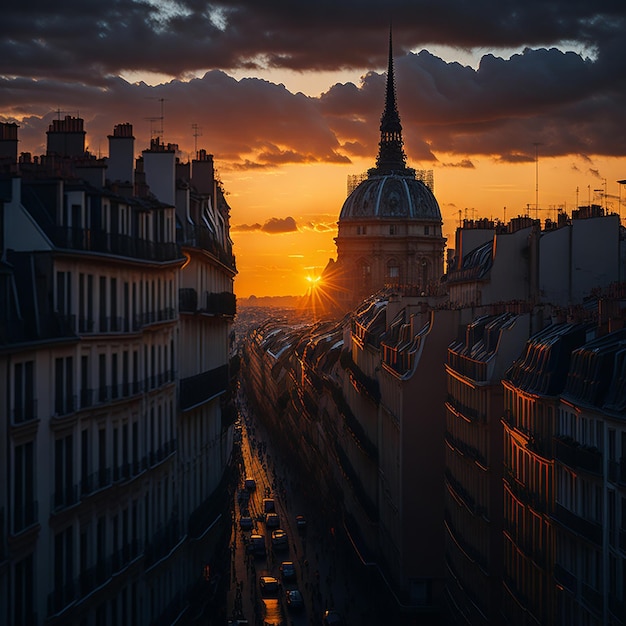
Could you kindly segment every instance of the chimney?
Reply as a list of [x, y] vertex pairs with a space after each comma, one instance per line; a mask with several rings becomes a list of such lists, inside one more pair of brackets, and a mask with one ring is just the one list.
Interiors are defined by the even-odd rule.
[[149, 149], [142, 151], [143, 159], [143, 165], [145, 174], [146, 182], [150, 190], [157, 198], [161, 202], [174, 207], [176, 199], [175, 176], [175, 167], [176, 153], [178, 146], [175, 144], [161, 144], [159, 138], [157, 137], [151, 140]]
[[213, 194], [214, 176], [213, 154], [207, 154], [205, 150], [199, 150], [197, 154], [197, 159], [192, 160], [192, 177], [191, 182], [198, 192], [202, 194]]
[[0, 162], [7, 162], [11, 164], [17, 164], [18, 126], [16, 123], [0, 123]]
[[134, 187], [134, 140], [132, 123], [124, 123], [114, 126], [113, 135], [108, 135], [109, 145], [109, 154], [107, 176], [110, 182], [128, 183]]
[[57, 155], [63, 157], [82, 157], [85, 152], [85, 137], [86, 133], [83, 128], [84, 119], [80, 118], [76, 118], [66, 115], [63, 120], [59, 119], [53, 120], [47, 132], [47, 155]]

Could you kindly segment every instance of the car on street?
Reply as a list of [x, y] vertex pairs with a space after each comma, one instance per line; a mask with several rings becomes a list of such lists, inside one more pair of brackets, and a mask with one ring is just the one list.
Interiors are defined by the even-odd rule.
[[324, 612], [322, 624], [325, 626], [343, 626], [343, 621], [340, 615], [337, 611], [333, 609], [329, 609]]
[[244, 530], [251, 530], [253, 527], [253, 522], [252, 518], [248, 515], [243, 515], [240, 517], [239, 524], [241, 529]]
[[271, 539], [273, 547], [277, 549], [284, 548], [288, 547], [288, 538], [287, 534], [284, 530], [280, 529], [275, 529], [277, 530], [272, 531]]
[[282, 578], [286, 581], [288, 580], [292, 580], [296, 578], [296, 572], [294, 564], [292, 561], [283, 561], [280, 566], [280, 570]]
[[286, 603], [289, 609], [298, 610], [302, 609], [304, 605], [304, 601], [301, 592], [297, 589], [291, 589], [286, 591]]
[[307, 525], [307, 521], [304, 515], [300, 514], [297, 514], [295, 520], [296, 518], [296, 524], [297, 528], [300, 532], [305, 530]]
[[246, 478], [244, 484], [246, 490], [250, 491], [254, 491], [256, 488], [256, 483], [255, 479], [251, 478]]
[[259, 581], [260, 587], [262, 594], [272, 595], [277, 593], [279, 588], [279, 581], [275, 577], [269, 576], [260, 576]]
[[265, 520], [267, 528], [278, 528], [280, 525], [280, 519], [278, 514], [274, 512], [266, 514]]
[[249, 550], [255, 555], [260, 556], [264, 556], [266, 553], [265, 537], [260, 534], [252, 534], [250, 537]]
[[266, 514], [277, 511], [276, 510], [275, 505], [275, 502], [273, 498], [264, 498], [263, 501], [263, 512]]

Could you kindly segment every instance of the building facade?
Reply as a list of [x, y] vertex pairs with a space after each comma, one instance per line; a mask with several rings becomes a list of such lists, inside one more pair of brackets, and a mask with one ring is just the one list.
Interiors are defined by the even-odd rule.
[[[47, 154], [40, 157], [16, 156], [17, 134], [5, 132], [0, 221], [3, 253], [0, 349], [3, 449], [7, 463], [3, 469], [1, 601], [2, 620], [15, 625], [52, 624], [168, 623], [181, 612], [199, 610], [189, 598], [207, 600], [203, 569], [214, 556], [225, 493], [233, 438], [227, 403], [230, 326], [235, 312], [232, 285], [236, 270], [228, 233], [228, 208], [214, 179], [206, 183], [212, 192], [196, 192], [190, 179], [176, 184], [190, 188], [188, 206], [175, 196], [159, 198], [141, 183], [154, 164], [140, 162], [137, 175], [134, 169], [134, 141], [130, 124], [118, 125], [110, 137], [110, 159], [96, 159], [84, 150], [83, 119], [67, 117], [50, 125]], [[192, 283], [202, 288], [205, 302], [226, 301], [225, 306], [199, 306], [189, 324], [187, 290]], [[212, 230], [199, 218], [202, 211], [222, 227]], [[195, 240], [180, 226], [196, 225]], [[175, 160], [168, 162], [174, 180]]]

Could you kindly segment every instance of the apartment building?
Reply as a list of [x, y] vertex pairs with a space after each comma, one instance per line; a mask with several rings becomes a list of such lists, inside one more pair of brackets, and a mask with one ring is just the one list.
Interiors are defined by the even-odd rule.
[[[8, 462], [2, 472], [3, 516], [0, 580], [3, 615], [10, 624], [52, 624], [169, 623], [173, 617], [207, 599], [203, 571], [217, 542], [220, 495], [227, 479], [233, 435], [227, 415], [229, 336], [234, 311], [233, 280], [236, 271], [228, 231], [228, 208], [213, 178], [199, 191], [190, 180], [175, 180], [175, 148], [156, 144], [136, 164], [131, 124], [117, 125], [111, 135], [109, 159], [96, 158], [85, 151], [83, 119], [68, 116], [50, 124], [47, 154], [33, 159], [28, 153], [16, 158], [17, 131], [3, 128], [3, 172], [0, 195], [3, 261], [0, 345], [2, 444]], [[189, 315], [187, 284], [201, 285], [206, 301], [225, 300], [227, 305], [196, 310], [193, 324], [183, 321]], [[150, 193], [147, 182], [170, 168], [174, 187]], [[195, 240], [180, 226], [196, 227]], [[211, 383], [198, 392], [198, 377]], [[177, 187], [187, 188], [181, 200]], [[163, 152], [169, 162], [157, 160]]]

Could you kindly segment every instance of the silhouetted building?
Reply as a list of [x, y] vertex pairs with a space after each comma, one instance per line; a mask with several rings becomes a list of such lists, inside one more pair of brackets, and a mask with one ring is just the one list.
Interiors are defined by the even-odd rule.
[[385, 107], [381, 118], [379, 151], [375, 167], [369, 170], [368, 176], [351, 191], [340, 212], [336, 242], [338, 260], [329, 262], [323, 273], [320, 291], [330, 297], [330, 305], [334, 304], [340, 311], [346, 311], [385, 286], [408, 288], [417, 294], [430, 295], [436, 293], [439, 280], [443, 272], [443, 253], [445, 241], [442, 235], [442, 219], [438, 203], [430, 188], [416, 176], [416, 171], [406, 166], [406, 157], [403, 150], [402, 128], [396, 102], [391, 39], [390, 35]]

